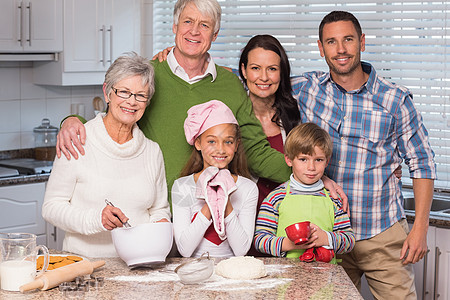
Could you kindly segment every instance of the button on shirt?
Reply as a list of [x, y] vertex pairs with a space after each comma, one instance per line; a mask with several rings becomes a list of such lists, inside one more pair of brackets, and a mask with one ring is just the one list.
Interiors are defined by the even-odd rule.
[[298, 101], [302, 122], [314, 122], [329, 132], [333, 141], [333, 154], [327, 169], [327, 175], [342, 186], [349, 199], [352, 226], [358, 240], [368, 239], [384, 231], [405, 216], [402, 204], [401, 181], [396, 178], [393, 172], [404, 161], [408, 165], [411, 178], [421, 178], [436, 179], [436, 169], [433, 152], [429, 144], [428, 134], [423, 124], [421, 115], [416, 109], [412, 101], [412, 96], [407, 89], [389, 82], [377, 75], [374, 69], [370, 64], [362, 62], [363, 71], [369, 74], [368, 80], [359, 90], [347, 91], [332, 81], [329, 73], [319, 72], [308, 72], [301, 76], [292, 78], [292, 84], [294, 95]]
[[200, 81], [201, 80], [211, 74], [212, 78], [212, 82], [214, 81], [217, 76], [217, 73], [214, 61], [213, 61], [212, 57], [208, 56], [208, 65], [206, 70], [204, 74], [195, 76], [193, 78], [189, 78], [188, 74], [185, 71], [179, 64], [176, 59], [174, 54], [173, 53], [173, 52], [174, 47], [169, 53], [167, 57], [167, 60], [169, 67], [174, 74], [190, 84], [193, 84]]

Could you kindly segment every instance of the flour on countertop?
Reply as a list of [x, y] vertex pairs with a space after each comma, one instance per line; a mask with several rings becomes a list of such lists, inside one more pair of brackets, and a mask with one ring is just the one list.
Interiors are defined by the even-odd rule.
[[288, 283], [294, 279], [288, 278], [272, 278], [266, 277], [257, 279], [247, 280], [240, 280], [228, 279], [215, 274], [214, 274], [210, 279], [204, 282], [200, 289], [206, 290], [219, 291], [239, 291], [261, 289], [270, 289], [280, 285]]
[[[288, 283], [293, 279], [289, 278], [273, 278], [267, 277], [270, 275], [279, 273], [283, 273], [287, 269], [293, 267], [292, 265], [265, 265], [265, 266], [268, 276], [262, 278], [250, 280], [234, 280], [225, 278], [215, 274], [205, 282], [198, 284], [199, 289], [221, 291], [235, 291], [253, 289], [268, 289], [279, 285]], [[179, 281], [179, 277], [173, 270], [179, 265], [175, 264], [168, 264], [165, 268], [158, 270], [149, 270], [147, 274], [140, 275], [118, 276], [107, 278], [107, 280], [118, 281], [138, 282]]]
[[149, 270], [147, 274], [141, 275], [118, 276], [110, 278], [107, 278], [107, 280], [119, 281], [140, 282], [147, 282], [170, 281], [175, 281], [179, 280], [178, 275], [173, 270], [179, 265], [172, 264], [168, 264], [164, 269], [158, 270]]

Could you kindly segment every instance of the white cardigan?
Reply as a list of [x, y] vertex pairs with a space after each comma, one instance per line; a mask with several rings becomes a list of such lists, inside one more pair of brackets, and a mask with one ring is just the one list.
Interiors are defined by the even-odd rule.
[[[253, 240], [255, 224], [256, 210], [258, 198], [258, 189], [255, 183], [249, 179], [239, 176], [236, 184], [238, 189], [230, 195], [229, 200], [233, 206], [233, 210], [225, 219], [225, 231], [227, 238], [219, 246], [213, 243], [203, 237], [208, 227], [212, 224], [212, 220], [208, 220], [200, 211], [205, 203], [204, 199], [195, 199], [195, 193], [196, 185], [192, 174], [178, 179], [174, 183], [172, 187], [172, 202], [174, 234], [175, 240], [178, 250], [183, 257], [199, 257], [207, 250], [212, 257], [221, 257], [242, 256], [247, 253]], [[192, 221], [193, 217], [198, 212], [196, 218]]]
[[108, 134], [103, 123], [104, 114], [98, 114], [96, 118], [86, 123], [86, 130], [87, 136], [84, 156], [80, 155], [78, 159], [67, 160], [64, 155], [60, 159], [56, 158], [47, 186], [42, 212], [44, 219], [48, 222], [66, 231], [63, 246], [63, 250], [90, 257], [110, 257], [117, 256], [110, 234], [103, 226], [101, 222], [101, 214], [105, 205], [105, 199], [109, 200], [127, 216], [131, 225], [157, 221], [163, 218], [170, 220], [170, 210], [167, 198], [167, 187], [162, 153], [157, 143], [147, 139], [139, 128], [135, 125], [132, 130], [133, 138], [124, 144], [115, 143]]

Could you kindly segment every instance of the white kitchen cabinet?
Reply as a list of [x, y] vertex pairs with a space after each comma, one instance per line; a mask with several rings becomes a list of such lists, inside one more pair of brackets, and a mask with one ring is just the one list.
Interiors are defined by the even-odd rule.
[[0, 14], [0, 53], [46, 53], [59, 52], [63, 50], [63, 17], [62, 19], [63, 5], [62, 0], [2, 0]]
[[435, 226], [430, 226], [428, 232], [427, 238], [428, 252], [425, 258], [414, 265], [416, 287], [418, 299], [426, 300], [439, 299], [446, 300], [450, 299], [450, 229], [433, 227]]
[[47, 223], [47, 247], [50, 249], [58, 250], [62, 250], [62, 248], [65, 232], [61, 229], [49, 223]]
[[[432, 300], [434, 293], [434, 278], [435, 262], [436, 231], [436, 227], [430, 226], [428, 230], [427, 237], [427, 241], [428, 251], [425, 257], [413, 266], [415, 275], [415, 280], [417, 295], [417, 299], [428, 300]], [[413, 224], [409, 224], [411, 229]]]
[[436, 257], [435, 260], [435, 277], [435, 287], [436, 295], [435, 299], [450, 300], [450, 229], [436, 228], [436, 244], [435, 253]]
[[40, 62], [34, 64], [33, 73], [34, 83], [52, 85], [98, 85], [104, 82], [104, 74], [114, 59], [126, 52], [141, 52], [141, 8], [141, 0], [64, 0], [64, 50], [58, 62]]
[[42, 216], [41, 212], [45, 191], [45, 182], [24, 184], [0, 187], [0, 232], [19, 232], [32, 233], [37, 235], [37, 244], [47, 245], [46, 227], [46, 223]]

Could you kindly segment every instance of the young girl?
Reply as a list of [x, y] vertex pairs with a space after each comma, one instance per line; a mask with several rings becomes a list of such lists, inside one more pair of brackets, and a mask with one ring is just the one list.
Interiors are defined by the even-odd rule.
[[240, 144], [239, 126], [231, 110], [223, 102], [216, 100], [211, 101], [191, 107], [188, 112], [188, 116], [184, 124], [186, 139], [194, 148], [190, 158], [183, 170], [180, 178], [175, 181], [172, 188], [172, 197], [173, 219], [175, 240], [179, 253], [185, 257], [198, 257], [207, 251], [213, 257], [228, 257], [245, 255], [249, 249], [253, 239], [258, 191], [256, 184], [246, 177], [250, 176], [248, 171], [244, 152]]

